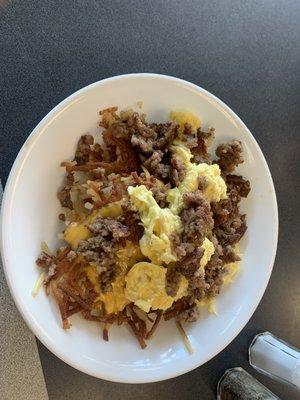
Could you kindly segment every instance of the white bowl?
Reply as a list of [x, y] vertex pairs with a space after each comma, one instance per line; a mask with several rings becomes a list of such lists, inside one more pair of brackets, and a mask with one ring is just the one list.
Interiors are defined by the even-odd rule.
[[[2, 254], [7, 281], [17, 307], [30, 328], [46, 347], [68, 364], [90, 375], [112, 381], [136, 383], [159, 381], [185, 373], [205, 363], [227, 346], [243, 328], [255, 310], [265, 290], [271, 273], [277, 245], [278, 221], [276, 198], [271, 176], [260, 148], [247, 128], [232, 110], [210, 93], [195, 85], [173, 77], [151, 74], [134, 74], [115, 77], [97, 82], [78, 91], [59, 104], [36, 127], [23, 146], [14, 164], [6, 186], [2, 207]], [[125, 326], [111, 328], [109, 344], [102, 340], [100, 328], [96, 323], [88, 322], [79, 316], [72, 317], [72, 328], [68, 331], [62, 330], [59, 312], [55, 304], [42, 290], [35, 299], [30, 294], [39, 273], [35, 260], [40, 249], [40, 242], [45, 241], [53, 248], [57, 243], [57, 234], [61, 228], [58, 221], [59, 204], [56, 195], [57, 189], [61, 185], [64, 173], [59, 166], [61, 161], [72, 158], [76, 143], [81, 134], [88, 132], [94, 134], [98, 132], [98, 110], [116, 105], [121, 109], [128, 107], [136, 108], [137, 101], [143, 101], [143, 109], [149, 120], [158, 121], [167, 120], [170, 110], [189, 110], [199, 115], [204, 126], [216, 128], [216, 144], [231, 139], [241, 139], [244, 148], [245, 162], [237, 171], [250, 180], [252, 188], [248, 198], [242, 202], [242, 208], [247, 215], [248, 230], [241, 243], [241, 249], [244, 254], [241, 269], [234, 282], [223, 289], [217, 300], [218, 315], [205, 315], [196, 323], [185, 326], [194, 349], [192, 356], [187, 353], [173, 321], [163, 322], [145, 350], [140, 349], [134, 336]]]

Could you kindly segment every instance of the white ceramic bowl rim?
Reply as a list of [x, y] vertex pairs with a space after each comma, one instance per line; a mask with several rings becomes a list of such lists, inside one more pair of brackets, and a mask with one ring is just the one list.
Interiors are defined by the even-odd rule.
[[272, 179], [269, 169], [262, 153], [256, 141], [248, 129], [234, 112], [225, 104], [215, 96], [200, 87], [186, 81], [170, 76], [148, 73], [143, 73], [139, 74], [130, 74], [117, 76], [99, 81], [83, 88], [68, 97], [51, 110], [41, 121], [29, 136], [19, 153], [14, 163], [7, 182], [2, 202], [1, 219], [1, 250], [4, 269], [7, 281], [16, 306], [29, 327], [41, 342], [52, 352], [58, 357], [72, 366], [82, 371], [91, 375], [112, 381], [135, 383], [153, 382], [170, 378], [183, 374], [199, 366], [199, 362], [195, 360], [188, 365], [183, 366], [179, 365], [176, 371], [172, 370], [161, 375], [153, 373], [151, 376], [143, 375], [137, 377], [128, 375], [128, 379], [121, 378], [110, 372], [102, 371], [98, 373], [77, 363], [67, 353], [63, 354], [58, 353], [56, 349], [43, 333], [36, 321], [24, 306], [22, 299], [14, 289], [14, 284], [12, 275], [10, 272], [11, 262], [6, 239], [6, 227], [8, 223], [8, 211], [14, 195], [15, 189], [15, 184], [23, 164], [28, 156], [34, 143], [42, 133], [44, 128], [51, 119], [67, 106], [71, 104], [78, 97], [84, 94], [94, 87], [104, 85], [111, 81], [115, 81], [130, 78], [143, 78], [168, 80], [173, 82], [203, 93], [214, 101], [234, 119], [239, 123], [252, 139], [256, 146], [256, 150], [263, 162], [270, 186], [272, 189], [270, 194], [272, 203], [274, 210], [274, 220], [273, 243], [270, 256], [270, 265], [267, 278], [264, 285], [261, 286], [259, 295], [249, 308], [242, 324], [232, 332], [221, 346], [217, 345], [214, 353], [201, 362], [204, 363], [217, 354], [223, 349], [237, 336], [254, 312], [262, 297], [267, 285], [272, 269], [276, 253], [278, 234], [278, 217], [276, 196]]

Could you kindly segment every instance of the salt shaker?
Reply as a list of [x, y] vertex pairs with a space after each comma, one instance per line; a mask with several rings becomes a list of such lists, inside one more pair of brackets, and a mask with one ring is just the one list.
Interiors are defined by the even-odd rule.
[[250, 365], [260, 372], [265, 374], [276, 380], [292, 385], [296, 389], [300, 390], [300, 352], [299, 350], [268, 332], [264, 332], [255, 336], [249, 348], [249, 361]]

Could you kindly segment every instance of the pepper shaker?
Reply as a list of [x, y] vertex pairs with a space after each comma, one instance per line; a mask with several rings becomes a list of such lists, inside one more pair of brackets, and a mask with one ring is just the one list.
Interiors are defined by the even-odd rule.
[[217, 400], [280, 400], [279, 398], [263, 385], [252, 376], [243, 369], [239, 367], [226, 370], [224, 374], [221, 378], [218, 384], [217, 395]]

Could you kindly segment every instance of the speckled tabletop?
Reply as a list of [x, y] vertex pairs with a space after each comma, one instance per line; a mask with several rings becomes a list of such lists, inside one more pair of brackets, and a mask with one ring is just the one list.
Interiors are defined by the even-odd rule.
[[[198, 84], [216, 95], [236, 111], [253, 133], [265, 154], [273, 176], [278, 198], [280, 222], [279, 245], [273, 273], [265, 295], [254, 315], [238, 337], [219, 355], [203, 366], [181, 377], [160, 383], [144, 385], [125, 385], [106, 382], [87, 376], [63, 363], [38, 342], [38, 349], [50, 400], [81, 399], [135, 399], [144, 400], [177, 398], [181, 400], [198, 399], [210, 400], [215, 399], [216, 382], [225, 369], [234, 366], [243, 366], [283, 399], [298, 400], [300, 395], [254, 372], [247, 363], [247, 348], [254, 334], [266, 329], [300, 347], [300, 313], [300, 248], [297, 242], [300, 235], [299, 201], [300, 155], [300, 98], [300, 4], [299, 0], [264, 0], [258, 1], [216, 0], [146, 0], [109, 1], [91, 0], [44, 1], [40, 0], [0, 0], [0, 121], [1, 177], [4, 183], [18, 151], [28, 135], [43, 116], [59, 102], [74, 91], [94, 81], [118, 74], [133, 72], [157, 72], [176, 76]], [[0, 348], [6, 348], [10, 344], [2, 334]], [[19, 367], [14, 358], [10, 367], [11, 373]], [[27, 399], [43, 399], [38, 394], [28, 394]], [[0, 398], [10, 399], [18, 398], [9, 394]], [[21, 353], [30, 366], [29, 355]], [[3, 379], [8, 379], [6, 375], [0, 370]], [[13, 307], [9, 300], [7, 307]]]
[[[0, 317], [1, 321], [0, 328], [0, 400], [29, 400], [33, 399], [44, 400], [48, 399], [47, 391], [45, 383], [38, 351], [34, 335], [29, 331], [14, 304], [9, 291], [4, 275], [0, 257]], [[0, 206], [3, 192], [1, 181], [0, 182]]]

